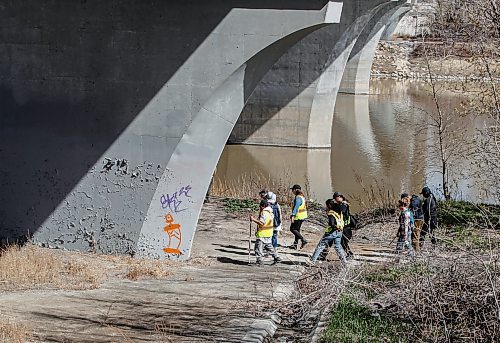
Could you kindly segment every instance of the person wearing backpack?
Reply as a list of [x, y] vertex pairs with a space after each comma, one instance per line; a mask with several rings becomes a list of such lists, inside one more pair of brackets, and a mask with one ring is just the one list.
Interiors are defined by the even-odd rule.
[[414, 221], [414, 229], [412, 232], [412, 245], [416, 252], [420, 252], [420, 236], [424, 221], [424, 217], [422, 207], [422, 201], [418, 195], [413, 194], [410, 198], [409, 210], [412, 212]]
[[[353, 235], [352, 229], [355, 229], [357, 224], [355, 218], [350, 215], [349, 203], [342, 194], [338, 192], [334, 192], [333, 197], [333, 202], [339, 205], [342, 213], [343, 214], [344, 224], [341, 241], [341, 245], [346, 255], [347, 260], [354, 258], [354, 254], [350, 248], [349, 243], [352, 239]], [[333, 244], [333, 241], [329, 241], [329, 246], [324, 249], [319, 258], [319, 260], [325, 261], [329, 252], [329, 248], [331, 248]]]
[[349, 246], [349, 242], [352, 240], [353, 234], [351, 227], [351, 222], [349, 204], [348, 202], [342, 194], [338, 192], [333, 193], [333, 198], [340, 208], [343, 214], [344, 223], [344, 227], [341, 242], [342, 247], [347, 255], [347, 259], [351, 259], [354, 258], [354, 254]]
[[325, 233], [319, 242], [310, 260], [313, 265], [322, 253], [325, 248], [334, 244], [337, 255], [344, 266], [347, 262], [345, 253], [341, 245], [342, 232], [344, 228], [344, 220], [341, 206], [332, 199], [328, 199], [326, 202], [326, 207], [328, 219], [328, 225], [325, 229]]
[[398, 239], [396, 247], [396, 250], [400, 251], [402, 250], [406, 250], [413, 251], [411, 240], [412, 232], [414, 224], [413, 214], [409, 209], [409, 197], [404, 197], [398, 201], [398, 208], [400, 209], [399, 222], [398, 234], [397, 235]]
[[267, 200], [270, 207], [272, 208], [274, 217], [273, 224], [273, 229], [272, 244], [277, 253], [278, 243], [278, 239], [279, 233], [282, 229], [282, 224], [281, 220], [282, 216], [281, 207], [277, 201], [277, 197], [275, 193], [265, 190], [259, 192], [261, 199]]
[[436, 243], [435, 235], [435, 231], [437, 228], [437, 202], [435, 197], [432, 193], [429, 187], [423, 187], [421, 193], [424, 198], [423, 206], [422, 206], [424, 221], [423, 226], [421, 231], [420, 242], [421, 246], [425, 240], [425, 235], [429, 234], [431, 238], [431, 243], [434, 244]]

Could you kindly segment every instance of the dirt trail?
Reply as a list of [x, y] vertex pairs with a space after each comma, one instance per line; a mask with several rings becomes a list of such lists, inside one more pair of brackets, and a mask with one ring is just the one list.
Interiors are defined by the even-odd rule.
[[[304, 269], [304, 261], [310, 256], [322, 234], [322, 226], [313, 220], [305, 225], [305, 234], [311, 243], [302, 250], [281, 249], [280, 255], [284, 262], [276, 266], [270, 266], [272, 261], [268, 259], [263, 267], [248, 266], [248, 213], [231, 214], [226, 212], [220, 202], [206, 204], [203, 210], [193, 248], [193, 260], [189, 263], [171, 263], [171, 275], [162, 279], [150, 279], [131, 281], [123, 277], [110, 262], [108, 278], [99, 289], [79, 291], [55, 290], [37, 290], [0, 293], [0, 315], [25, 324], [34, 331], [37, 342], [129, 342], [133, 341], [168, 342], [220, 341], [240, 342], [260, 323], [248, 303], [254, 304], [272, 297], [286, 296], [293, 288], [293, 279]], [[360, 232], [354, 237], [353, 248], [359, 262], [379, 262], [391, 257], [389, 250], [380, 243], [374, 242]], [[280, 237], [283, 243], [292, 243], [292, 234], [287, 230], [286, 236]], [[78, 254], [79, 258], [91, 260], [96, 258], [91, 254]], [[329, 259], [336, 261], [335, 253], [330, 253]], [[60, 254], [75, 254], [61, 251]]]

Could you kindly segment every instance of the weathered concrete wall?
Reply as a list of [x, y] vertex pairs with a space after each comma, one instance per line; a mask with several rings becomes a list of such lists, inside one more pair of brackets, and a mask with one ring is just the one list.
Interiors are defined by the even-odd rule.
[[[1, 185], [0, 234], [4, 240], [31, 233], [36, 241], [74, 249], [94, 249], [106, 252], [134, 253], [141, 228], [159, 181], [175, 148], [194, 117], [217, 88], [246, 61], [263, 49], [295, 31], [327, 22], [332, 13], [327, 13], [327, 1], [221, 1], [190, 3], [179, 1], [75, 1], [43, 3], [33, 0], [3, 2], [0, 14], [1, 39], [0, 72], [1, 120], [0, 133]], [[162, 227], [159, 234], [166, 235]]]
[[320, 148], [331, 147], [331, 126], [336, 96], [349, 55], [358, 37], [372, 17], [380, 17], [393, 9], [406, 3], [406, 1], [355, 1], [344, 7], [343, 15], [340, 25], [324, 27], [305, 38], [285, 54], [272, 68], [263, 79], [248, 102], [228, 140], [232, 143], [275, 145], [283, 145]]
[[[326, 25], [337, 25], [344, 10], [340, 1], [298, 1], [216, 1], [193, 3], [166, 1], [115, 0], [103, 3], [96, 0], [41, 3], [34, 0], [4, 2], [0, 17], [0, 98], [2, 102], [0, 121], [0, 188], [0, 236], [9, 239], [30, 233], [36, 242], [73, 249], [85, 249], [160, 257], [189, 257], [198, 217], [210, 178], [227, 138], [250, 95], [267, 71], [287, 50], [301, 39]], [[349, 2], [347, 14], [360, 13], [351, 8], [368, 10], [381, 0]], [[304, 78], [314, 81], [306, 72]]]

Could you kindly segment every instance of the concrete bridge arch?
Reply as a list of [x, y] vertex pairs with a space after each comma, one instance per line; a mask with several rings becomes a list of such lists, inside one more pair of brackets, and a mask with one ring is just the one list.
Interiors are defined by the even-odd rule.
[[[305, 36], [328, 25], [339, 25], [340, 13], [355, 5], [359, 17], [381, 4], [401, 2], [379, 0], [344, 3], [336, 1], [275, 1], [272, 6], [266, 1], [235, 1], [184, 6], [180, 1], [166, 5], [159, 1], [151, 3], [161, 7], [177, 25], [167, 25], [160, 11], [151, 14], [147, 5], [134, 0], [108, 3], [69, 1], [63, 6], [46, 5], [38, 18], [33, 12], [25, 18], [18, 18], [23, 9], [36, 9], [35, 0], [25, 0], [9, 4], [3, 14], [3, 44], [9, 48], [2, 58], [2, 103], [7, 103], [1, 116], [0, 155], [7, 163], [2, 165], [2, 203], [7, 204], [0, 212], [1, 236], [5, 239], [32, 232], [35, 241], [51, 246], [107, 252], [134, 253], [157, 257], [176, 256], [188, 259], [202, 201], [213, 170], [232, 128], [251, 93], [265, 73], [284, 52]], [[174, 37], [173, 52], [159, 49], [161, 34], [154, 39], [148, 35], [165, 31]], [[193, 27], [198, 22], [207, 29], [200, 35], [193, 33], [183, 42], [182, 27]], [[113, 102], [125, 94], [126, 106], [115, 112]], [[38, 58], [29, 69], [19, 69], [30, 55]], [[58, 39], [57, 24], [69, 31], [62, 42]], [[155, 78], [155, 85], [147, 95], [140, 88]], [[72, 123], [73, 115], [88, 116], [86, 121]], [[203, 23], [202, 12], [219, 19]], [[112, 57], [106, 64], [99, 65], [98, 56]], [[189, 13], [195, 14], [186, 25], [181, 18]], [[67, 167], [73, 158], [78, 166], [77, 171]], [[33, 198], [25, 199], [19, 195], [33, 191]], [[155, 50], [155, 56], [140, 55], [149, 49]], [[140, 15], [150, 16], [151, 22], [141, 22]], [[113, 90], [117, 96], [107, 100], [103, 94], [109, 95]], [[125, 71], [121, 67], [124, 62], [130, 69]], [[162, 66], [170, 71], [162, 75]], [[128, 55], [120, 50], [127, 47]], [[105, 21], [111, 15], [111, 24]]]

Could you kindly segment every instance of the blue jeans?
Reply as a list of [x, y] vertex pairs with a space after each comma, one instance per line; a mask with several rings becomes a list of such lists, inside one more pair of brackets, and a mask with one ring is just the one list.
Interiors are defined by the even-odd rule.
[[334, 246], [338, 256], [340, 260], [344, 263], [346, 263], [346, 259], [344, 250], [342, 249], [341, 244], [342, 232], [335, 230], [330, 233], [325, 233], [318, 244], [313, 254], [311, 259], [313, 263], [315, 263], [322, 251], [328, 246], [330, 242], [334, 242]]
[[272, 246], [275, 248], [279, 247], [278, 246], [278, 231], [276, 230], [273, 231], [272, 242]]
[[412, 243], [412, 230], [408, 230], [407, 241], [405, 241], [405, 237], [403, 232], [403, 234], [399, 234], [398, 241], [396, 246], [396, 250], [408, 250], [412, 251], [413, 250]]

